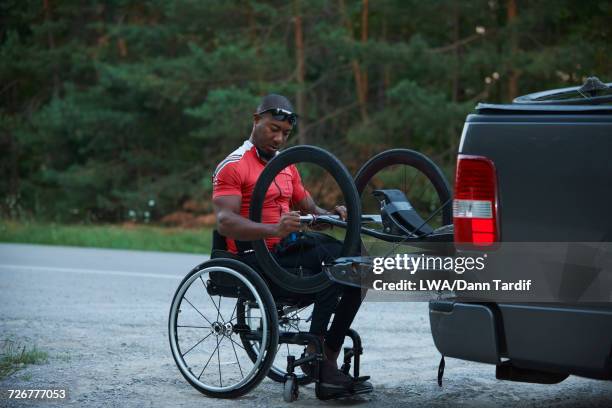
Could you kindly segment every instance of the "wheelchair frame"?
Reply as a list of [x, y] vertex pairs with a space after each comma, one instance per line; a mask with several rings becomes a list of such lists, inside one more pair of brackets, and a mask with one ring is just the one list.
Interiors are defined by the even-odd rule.
[[[314, 380], [316, 396], [324, 400], [320, 385], [320, 363], [323, 359], [323, 347], [318, 337], [303, 331], [279, 331], [278, 320], [284, 318], [283, 310], [297, 306], [299, 299], [274, 299], [266, 282], [270, 280], [286, 290], [298, 293], [313, 293], [331, 283], [332, 274], [323, 272], [305, 288], [300, 286], [301, 281], [278, 265], [262, 240], [252, 242], [255, 253], [264, 273], [260, 275], [225, 249], [225, 242], [215, 233], [213, 237], [213, 248], [211, 259], [197, 266], [183, 280], [175, 293], [170, 310], [169, 333], [172, 354], [181, 373], [190, 384], [206, 395], [219, 398], [233, 398], [245, 394], [258, 385], [265, 376], [284, 383], [283, 398], [289, 402], [298, 398], [300, 385]], [[349, 219], [345, 222], [333, 216], [301, 216], [303, 224], [321, 222], [346, 228], [347, 234], [342, 256], [344, 260], [358, 253], [359, 234], [365, 234], [393, 243], [407, 242], [411, 244], [452, 240], [452, 228], [441, 231], [423, 228], [428, 221], [403, 212], [407, 205], [398, 205], [389, 197], [398, 196], [391, 190], [379, 190], [381, 198], [381, 215], [361, 216], [359, 197], [370, 178], [384, 167], [394, 164], [403, 164], [414, 167], [426, 175], [437, 190], [442, 205], [437, 211], [442, 210], [444, 223], [450, 223], [450, 189], [440, 169], [427, 157], [417, 152], [401, 149], [386, 151], [372, 158], [361, 168], [354, 182], [345, 167], [332, 155], [321, 149], [309, 146], [298, 146], [286, 150], [270, 161], [256, 184], [252, 198], [250, 217], [255, 222], [261, 222], [261, 202], [274, 177], [287, 165], [302, 161], [320, 164], [332, 174], [341, 187], [349, 208]], [[198, 278], [203, 282], [206, 291], [217, 311], [217, 319], [213, 323], [198, 311], [208, 322], [210, 333], [183, 354], [179, 342], [179, 316], [184, 300], [197, 309], [185, 296], [190, 286]], [[221, 359], [219, 355], [220, 343], [229, 337], [243, 379], [232, 386], [222, 387]], [[282, 375], [270, 373], [279, 343], [305, 346], [310, 343], [314, 344], [316, 353], [297, 359], [292, 355], [287, 356], [287, 367]], [[360, 357], [363, 352], [360, 335], [351, 328], [346, 334], [352, 341], [352, 347], [344, 347], [342, 371], [348, 374], [351, 368], [357, 383], [370, 377], [360, 377]], [[185, 361], [184, 356], [211, 335], [216, 336], [216, 348], [197, 378]], [[217, 351], [220, 387], [204, 384], [199, 379]], [[236, 323], [220, 318], [221, 297], [236, 299]], [[259, 326], [255, 327], [246, 323], [244, 312], [246, 302], [254, 302], [260, 310]], [[235, 346], [243, 347], [254, 365], [245, 380]], [[295, 372], [298, 366], [314, 363], [313, 378], [298, 377]], [[384, 232], [376, 231], [360, 226], [362, 222], [383, 224]], [[233, 333], [240, 337], [242, 346], [230, 338]], [[246, 351], [251, 346], [260, 348], [257, 353]], [[204, 282], [201, 271], [208, 271], [208, 280]], [[213, 296], [219, 296], [218, 305], [213, 301]], [[364, 258], [356, 257], [361, 263]]]
[[[210, 323], [211, 334], [217, 332], [222, 336], [228, 337], [234, 334], [238, 335], [246, 352], [251, 341], [265, 346], [254, 356], [248, 355], [254, 362], [256, 372], [245, 382], [224, 391], [222, 384], [221, 361], [219, 356], [219, 369], [220, 387], [199, 384], [194, 378], [193, 369], [187, 365], [178, 343], [177, 322], [186, 291], [199, 277], [192, 277], [200, 271], [213, 268], [208, 279], [204, 284], [209, 296], [236, 299], [236, 311], [247, 302], [257, 302], [262, 305], [266, 304], [263, 298], [273, 299], [271, 294], [265, 283], [250, 267], [236, 259], [233, 254], [214, 248], [214, 257], [193, 269], [182, 282], [175, 294], [172, 304], [169, 322], [170, 341], [174, 359], [186, 380], [199, 391], [209, 396], [221, 398], [234, 398], [245, 394], [255, 387], [266, 375], [276, 381], [284, 382], [283, 398], [289, 402], [294, 401], [299, 396], [299, 386], [311, 381], [315, 381], [315, 395], [321, 399], [326, 399], [320, 388], [319, 364], [323, 359], [323, 345], [318, 337], [307, 332], [297, 331], [278, 331], [278, 319], [283, 318], [283, 311], [285, 307], [305, 306], [302, 299], [274, 299], [274, 310], [267, 310], [262, 314], [275, 318], [264, 319], [263, 327], [250, 327], [238, 311], [236, 325], [222, 319]], [[291, 355], [287, 357], [287, 368], [282, 378], [270, 375], [269, 371], [273, 363], [277, 345], [286, 344], [305, 346], [310, 343], [314, 344], [316, 352], [298, 359]], [[363, 352], [361, 339], [358, 333], [351, 329], [345, 334], [352, 340], [352, 347], [344, 347], [344, 352], [342, 369], [347, 375], [352, 370], [354, 378], [358, 379], [360, 370], [360, 357]], [[298, 377], [294, 371], [300, 366], [313, 363], [313, 378]], [[271, 341], [272, 336], [276, 338], [277, 342]], [[191, 302], [187, 299], [188, 304], [192, 306]], [[265, 360], [271, 353], [272, 357]], [[202, 315], [205, 320], [210, 320]], [[271, 306], [269, 301], [267, 307]]]

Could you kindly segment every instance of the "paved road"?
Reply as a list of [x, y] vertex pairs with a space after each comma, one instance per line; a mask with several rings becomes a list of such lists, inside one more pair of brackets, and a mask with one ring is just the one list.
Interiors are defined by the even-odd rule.
[[[175, 289], [183, 275], [207, 256], [129, 251], [5, 244], [0, 244], [0, 333], [47, 351], [51, 357], [48, 364], [28, 367], [0, 383], [0, 389], [19, 388], [69, 388], [69, 400], [55, 404], [36, 402], [9, 402], [8, 406], [177, 407], [284, 406], [280, 385], [267, 379], [252, 393], [233, 401], [209, 399], [194, 390], [180, 375], [169, 352], [166, 329], [169, 305]], [[539, 407], [612, 406], [612, 383], [572, 377], [558, 385], [535, 385], [496, 381], [493, 366], [447, 359], [444, 388], [438, 388], [435, 381], [439, 356], [431, 340], [426, 303], [385, 303], [365, 302], [354, 326], [361, 334], [365, 345], [362, 372], [371, 375], [377, 392], [362, 398], [321, 403], [315, 399], [312, 386], [304, 387], [295, 406], [438, 406], [494, 406]]]

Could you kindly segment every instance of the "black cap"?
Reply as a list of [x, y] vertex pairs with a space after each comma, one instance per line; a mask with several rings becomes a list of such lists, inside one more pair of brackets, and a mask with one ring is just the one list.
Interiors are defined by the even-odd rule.
[[290, 101], [285, 97], [281, 95], [275, 94], [270, 94], [263, 97], [257, 109], [257, 113], [262, 113], [274, 109], [281, 109], [289, 112], [294, 113], [294, 108]]

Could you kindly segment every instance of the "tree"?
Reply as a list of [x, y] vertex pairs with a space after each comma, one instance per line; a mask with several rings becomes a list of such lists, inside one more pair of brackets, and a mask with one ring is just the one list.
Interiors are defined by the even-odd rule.
[[301, 117], [298, 135], [289, 143], [309, 143], [328, 148], [354, 171], [372, 154], [393, 147], [409, 147], [431, 155], [451, 173], [464, 118], [479, 101], [508, 102], [518, 94], [581, 83], [584, 76], [599, 75], [603, 81], [612, 79], [612, 28], [608, 22], [612, 6], [606, 2], [495, 0], [425, 2], [416, 0], [353, 0], [294, 2], [249, 0], [217, 1], [55, 1], [25, 2], [10, 0], [0, 4], [0, 170], [1, 212], [6, 216], [26, 215], [68, 221], [120, 221], [152, 211], [158, 216], [177, 210], [188, 200], [198, 200], [210, 207], [211, 174], [216, 164], [250, 135], [252, 113], [261, 95], [272, 92], [293, 96]]

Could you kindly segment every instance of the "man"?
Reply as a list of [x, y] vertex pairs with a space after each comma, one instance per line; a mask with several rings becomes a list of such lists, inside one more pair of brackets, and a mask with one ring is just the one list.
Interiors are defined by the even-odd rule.
[[[296, 166], [289, 166], [278, 174], [266, 195], [262, 212], [262, 223], [253, 222], [248, 218], [251, 196], [256, 182], [268, 161], [274, 157], [286, 142], [297, 121], [297, 117], [290, 102], [284, 96], [272, 94], [264, 97], [253, 116], [253, 126], [250, 138], [218, 165], [213, 176], [213, 203], [217, 220], [217, 229], [220, 234], [226, 236], [227, 249], [256, 270], [260, 269], [253, 252], [244, 249], [245, 241], [265, 239], [267, 245], [283, 267], [295, 265], [295, 254], [283, 252], [281, 248], [286, 246], [288, 236], [300, 230], [299, 212], [307, 214], [337, 214], [344, 219], [347, 215], [345, 206], [336, 206], [331, 212], [318, 207], [303, 185]], [[349, 393], [354, 387], [353, 379], [338, 369], [337, 358], [346, 334], [361, 304], [361, 289], [335, 284], [326, 290], [311, 296], [314, 306], [310, 332], [323, 339], [325, 359], [321, 365], [321, 388], [327, 397]], [[326, 261], [339, 256], [341, 245], [337, 240], [329, 239], [310, 249], [312, 254], [302, 253], [301, 265], [320, 272], [321, 254], [325, 255]], [[282, 295], [283, 290], [269, 281], [268, 283], [274, 296]], [[335, 311], [335, 317], [328, 331], [327, 328], [331, 315]], [[302, 366], [304, 373], [310, 374], [312, 367]], [[314, 348], [310, 345], [305, 352], [313, 352]], [[291, 211], [291, 204], [299, 211]]]

